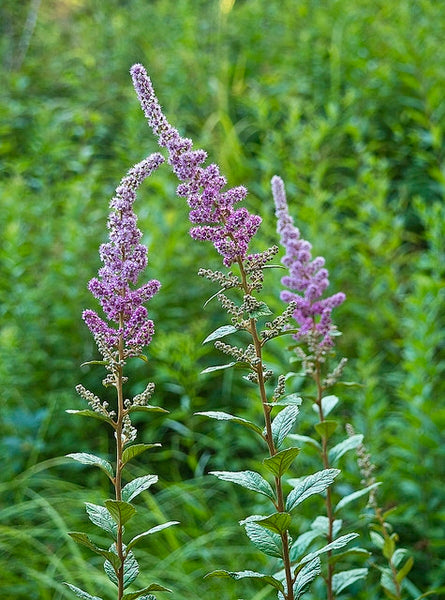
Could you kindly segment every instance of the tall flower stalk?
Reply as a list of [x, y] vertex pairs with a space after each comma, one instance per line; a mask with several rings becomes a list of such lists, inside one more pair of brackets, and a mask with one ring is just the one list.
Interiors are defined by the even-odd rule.
[[[329, 540], [324, 546], [311, 553], [302, 555], [298, 544], [291, 539], [292, 512], [305, 500], [314, 494], [324, 494], [340, 471], [327, 467], [317, 473], [301, 478], [286, 497], [284, 477], [300, 450], [296, 446], [286, 447], [284, 443], [297, 420], [301, 399], [295, 394], [285, 395], [285, 374], [274, 375], [264, 362], [264, 348], [266, 343], [278, 336], [293, 333], [300, 335], [302, 331], [290, 329], [288, 325], [294, 312], [304, 310], [298, 298], [292, 300], [282, 313], [261, 326], [263, 318], [272, 314], [269, 308], [256, 297], [262, 288], [265, 270], [278, 251], [276, 246], [259, 253], [249, 253], [249, 244], [261, 222], [260, 216], [250, 214], [246, 208], [237, 206], [247, 195], [247, 189], [241, 186], [225, 190], [226, 180], [221, 174], [217, 165], [202, 166], [208, 155], [202, 150], [192, 150], [192, 140], [182, 137], [170, 124], [163, 113], [144, 67], [140, 64], [132, 66], [131, 73], [135, 89], [148, 122], [160, 145], [168, 150], [168, 161], [180, 182], [177, 190], [178, 196], [187, 198], [192, 226], [190, 233], [193, 239], [211, 242], [222, 257], [223, 266], [233, 270], [225, 272], [200, 269], [200, 275], [218, 284], [220, 288], [215, 296], [230, 316], [231, 324], [219, 328], [208, 336], [204, 342], [214, 342], [216, 348], [233, 358], [230, 363], [207, 368], [204, 373], [232, 367], [237, 364], [248, 369], [247, 379], [256, 386], [263, 413], [262, 425], [222, 411], [214, 411], [198, 413], [219, 420], [229, 420], [241, 425], [261, 438], [268, 452], [260, 467], [266, 476], [256, 471], [219, 471], [212, 473], [220, 479], [233, 482], [264, 496], [272, 503], [272, 513], [264, 516], [253, 515], [242, 521], [249, 538], [262, 552], [279, 560], [279, 572], [273, 575], [246, 570], [234, 572], [219, 570], [209, 575], [223, 577], [259, 579], [275, 588], [280, 600], [296, 600], [304, 594], [308, 586], [320, 572], [320, 555], [342, 547], [357, 536], [353, 533]], [[320, 323], [320, 332], [324, 334], [320, 349], [329, 345], [331, 330], [327, 323], [328, 313], [335, 301], [323, 303], [324, 316]], [[225, 343], [220, 339], [238, 332], [248, 333], [251, 342], [242, 347]], [[270, 382], [275, 376], [275, 388], [271, 390]]]
[[[168, 589], [156, 583], [130, 593], [124, 592], [139, 574], [139, 566], [132, 550], [142, 539], [177, 522], [170, 522], [155, 526], [124, 543], [124, 525], [135, 515], [136, 510], [131, 501], [157, 481], [157, 475], [145, 475], [124, 483], [124, 470], [130, 460], [158, 444], [134, 444], [138, 433], [131, 420], [133, 412], [167, 412], [163, 409], [149, 404], [155, 386], [150, 381], [143, 392], [130, 399], [125, 397], [124, 388], [127, 381], [125, 367], [129, 358], [136, 357], [147, 360], [143, 353], [144, 347], [150, 344], [154, 331], [154, 325], [144, 305], [160, 290], [160, 281], [152, 280], [136, 288], [139, 277], [147, 265], [147, 248], [140, 243], [142, 235], [137, 226], [137, 217], [133, 209], [137, 189], [148, 176], [165, 161], [157, 152], [133, 167], [122, 181], [110, 203], [111, 211], [108, 219], [109, 241], [100, 247], [100, 255], [103, 265], [89, 284], [89, 290], [99, 301], [105, 315], [105, 320], [92, 310], [85, 310], [82, 315], [97, 344], [102, 360], [85, 364], [102, 364], [108, 372], [102, 384], [115, 389], [116, 403], [112, 410], [109, 404], [81, 385], [76, 388], [81, 397], [88, 403], [90, 408], [85, 410], [71, 410], [67, 412], [95, 418], [109, 425], [114, 432], [115, 446], [114, 464], [92, 454], [76, 453], [67, 456], [81, 463], [98, 467], [108, 476], [114, 491], [114, 498], [105, 500], [104, 506], [86, 503], [86, 509], [90, 520], [108, 534], [114, 540], [109, 548], [100, 548], [84, 533], [75, 532], [69, 533], [74, 540], [105, 558], [104, 570], [116, 588], [116, 600], [153, 600], [152, 591]], [[103, 600], [67, 583], [78, 597], [88, 600]]]

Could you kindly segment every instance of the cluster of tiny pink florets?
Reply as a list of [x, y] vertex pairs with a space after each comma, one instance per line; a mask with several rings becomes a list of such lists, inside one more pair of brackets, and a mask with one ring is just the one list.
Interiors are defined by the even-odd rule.
[[142, 236], [137, 226], [137, 217], [133, 209], [137, 189], [145, 179], [164, 162], [163, 156], [156, 153], [134, 166], [120, 184], [110, 204], [112, 210], [108, 218], [109, 242], [101, 245], [99, 253], [104, 266], [100, 268], [97, 278], [93, 278], [89, 283], [89, 290], [98, 299], [109, 322], [104, 321], [94, 310], [85, 310], [82, 316], [93, 335], [109, 348], [117, 347], [121, 337], [126, 350], [126, 356], [139, 354], [144, 346], [150, 344], [154, 331], [154, 324], [148, 317], [147, 309], [143, 305], [157, 293], [160, 287], [159, 281], [152, 280], [136, 289], [132, 289], [147, 264], [147, 248], [139, 242]]

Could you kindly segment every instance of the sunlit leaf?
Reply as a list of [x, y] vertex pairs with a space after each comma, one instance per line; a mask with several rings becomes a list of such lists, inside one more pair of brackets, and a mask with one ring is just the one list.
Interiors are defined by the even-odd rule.
[[281, 537], [277, 534], [262, 527], [254, 522], [248, 522], [244, 524], [246, 532], [249, 538], [256, 547], [264, 553], [270, 556], [282, 558], [282, 548]]
[[259, 473], [247, 470], [249, 471], [241, 471], [237, 472], [227, 471], [215, 471], [210, 473], [220, 479], [238, 484], [246, 488], [264, 495], [274, 501], [275, 497], [274, 493], [270, 485]]
[[299, 413], [299, 409], [298, 406], [293, 405], [287, 406], [279, 412], [272, 422], [272, 437], [276, 448], [279, 448], [291, 430], [296, 420]]
[[86, 409], [82, 410], [67, 409], [65, 412], [69, 414], [84, 416], [96, 419], [110, 424], [114, 424], [113, 420], [109, 417], [98, 412]]
[[286, 503], [286, 510], [290, 512], [292, 510], [306, 499], [312, 495], [323, 493], [333, 482], [335, 478], [340, 472], [338, 469], [326, 469], [310, 475], [299, 481], [292, 491], [288, 495]]
[[357, 581], [361, 579], [366, 579], [368, 572], [368, 568], [357, 568], [337, 573], [333, 575], [332, 582], [334, 593], [337, 594], [341, 593], [342, 591]]
[[[124, 589], [130, 585], [137, 577], [139, 573], [139, 566], [134, 554], [130, 551], [127, 555], [124, 561], [124, 574], [123, 578], [124, 584]], [[105, 561], [104, 565], [104, 569], [106, 573], [110, 580], [116, 585], [118, 585], [118, 578], [114, 569], [112, 565], [109, 561]], [[115, 551], [115, 545], [112, 546], [112, 551]]]
[[88, 516], [92, 523], [96, 525], [108, 533], [115, 537], [117, 533], [117, 524], [111, 516], [109, 512], [106, 507], [86, 502], [86, 509]]
[[86, 453], [72, 453], [65, 456], [83, 464], [88, 465], [96, 466], [106, 473], [107, 476], [113, 481], [113, 470], [111, 464], [103, 459], [94, 455]]
[[308, 587], [321, 572], [321, 565], [318, 556], [310, 562], [304, 565], [304, 566], [299, 572], [297, 576], [293, 587], [295, 598], [295, 600], [299, 600], [304, 594]]
[[65, 582], [64, 585], [66, 585], [69, 589], [75, 593], [77, 597], [81, 598], [81, 600], [102, 600], [102, 598], [88, 594], [88, 593], [73, 585]]
[[154, 475], [144, 475], [146, 476], [139, 477], [133, 480], [126, 484], [122, 490], [122, 500], [126, 502], [130, 502], [134, 498], [142, 492], [148, 489], [150, 486], [158, 481], [158, 476]]
[[208, 342], [220, 339], [232, 333], [234, 333], [238, 331], [238, 330], [235, 326], [231, 325], [227, 325], [218, 328], [208, 336], [206, 338], [202, 343], [203, 344], [208, 343]]
[[271, 576], [256, 572], [247, 570], [238, 572], [231, 572], [223, 570], [217, 570], [210, 573], [205, 576], [206, 578], [215, 577], [228, 578], [232, 578], [236, 580], [245, 579], [260, 579], [265, 582], [268, 583], [279, 591], [283, 592], [284, 590], [283, 584], [278, 580]]
[[141, 412], [154, 413], [152, 412], [161, 413], [168, 413], [169, 411], [161, 407], [153, 405], [133, 405], [129, 408], [128, 409], [128, 413]]
[[335, 508], [335, 512], [336, 512], [345, 506], [359, 498], [369, 493], [373, 489], [379, 486], [382, 482], [377, 482], [367, 487], [352, 493], [342, 498], [339, 502]]
[[201, 370], [201, 374], [205, 374], [213, 372], [230, 368], [236, 364], [236, 362], [231, 362], [226, 364], [213, 366], [208, 367], [202, 371]]
[[225, 420], [234, 422], [254, 431], [262, 437], [262, 428], [252, 422], [242, 418], [226, 413], [222, 411], [206, 411], [204, 412], [198, 412], [194, 415], [206, 416], [206, 417], [218, 420]]

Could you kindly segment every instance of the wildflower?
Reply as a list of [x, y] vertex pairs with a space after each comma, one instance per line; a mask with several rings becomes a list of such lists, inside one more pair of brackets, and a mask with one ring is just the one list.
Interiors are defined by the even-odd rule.
[[136, 198], [136, 190], [144, 180], [148, 176], [165, 161], [160, 154], [153, 154], [133, 167], [119, 185], [110, 203], [111, 211], [108, 219], [109, 241], [100, 247], [100, 255], [103, 265], [98, 274], [98, 278], [93, 278], [89, 283], [89, 290], [98, 299], [109, 322], [103, 321], [94, 310], [85, 310], [82, 316], [99, 345], [101, 350], [107, 354], [117, 349], [121, 339], [124, 347], [124, 358], [140, 354], [143, 346], [150, 344], [154, 331], [154, 324], [148, 317], [147, 309], [143, 305], [157, 293], [160, 287], [159, 281], [151, 280], [137, 289], [132, 289], [147, 264], [147, 248], [139, 243], [142, 235], [137, 226], [137, 217], [133, 210], [133, 204]]
[[235, 208], [235, 204], [241, 202], [247, 196], [247, 188], [240, 186], [223, 191], [228, 181], [220, 174], [219, 168], [215, 163], [204, 167], [200, 166], [207, 160], [207, 153], [202, 150], [192, 150], [192, 140], [180, 136], [177, 130], [171, 126], [163, 113], [152, 86], [150, 78], [142, 65], [136, 64], [131, 69], [133, 83], [144, 113], [153, 132], [158, 138], [159, 145], [167, 148], [169, 155], [169, 162], [180, 182], [177, 191], [178, 196], [187, 198], [190, 209], [189, 218], [194, 225], [190, 230], [190, 234], [193, 239], [212, 242], [215, 248], [223, 257], [223, 264], [228, 267], [232, 264], [246, 257], [250, 241], [257, 231], [261, 221], [260, 216], [250, 214], [246, 208]]
[[318, 352], [322, 353], [333, 346], [333, 336], [335, 329], [332, 324], [331, 314], [333, 309], [344, 301], [346, 297], [344, 293], [340, 292], [321, 300], [322, 295], [329, 286], [328, 271], [324, 268], [325, 260], [321, 257], [311, 258], [311, 244], [300, 237], [300, 233], [289, 213], [283, 181], [277, 176], [273, 176], [271, 184], [276, 209], [277, 225], [277, 230], [281, 237], [281, 243], [287, 251], [281, 262], [289, 268], [289, 275], [282, 278], [282, 284], [294, 291], [282, 290], [281, 299], [286, 302], [294, 302], [296, 307], [293, 315], [300, 328], [295, 338], [300, 339], [317, 335]]

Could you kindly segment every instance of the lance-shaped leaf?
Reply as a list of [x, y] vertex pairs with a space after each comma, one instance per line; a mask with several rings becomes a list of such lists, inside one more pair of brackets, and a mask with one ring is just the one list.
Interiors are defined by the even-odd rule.
[[105, 415], [98, 412], [86, 409], [78, 410], [68, 409], [65, 413], [89, 417], [114, 425], [113, 420], [109, 417]]
[[349, 542], [358, 537], [358, 533], [351, 533], [342, 536], [333, 541], [322, 548], [309, 554], [304, 557], [299, 561], [299, 565], [302, 565], [313, 560], [315, 558], [324, 553], [341, 548], [348, 544]]
[[298, 558], [304, 554], [309, 547], [312, 542], [321, 535], [319, 531], [310, 530], [300, 535], [293, 543], [290, 549], [290, 558], [291, 562], [295, 562]]
[[84, 591], [77, 587], [71, 584], [64, 582], [64, 586], [65, 584], [69, 589], [75, 593], [77, 597], [81, 598], [81, 600], [101, 600], [103, 599], [96, 596], [93, 596]]
[[142, 443], [140, 444], [136, 444], [128, 447], [123, 451], [122, 458], [122, 462], [124, 466], [127, 463], [132, 459], [149, 449], [156, 447], [161, 447], [161, 443], [157, 443], [149, 444]]
[[257, 548], [267, 555], [275, 557], [282, 558], [282, 546], [281, 537], [276, 533], [262, 527], [254, 522], [248, 522], [244, 524], [246, 532], [249, 538]]
[[314, 426], [317, 432], [321, 437], [325, 439], [329, 439], [333, 434], [336, 430], [339, 422], [332, 420], [325, 420], [318, 423]]
[[88, 465], [96, 466], [106, 473], [106, 474], [113, 482], [113, 470], [111, 464], [103, 459], [92, 454], [84, 453], [72, 453], [65, 456], [83, 464]]
[[269, 584], [279, 591], [284, 592], [284, 588], [282, 583], [277, 579], [271, 576], [256, 572], [247, 570], [239, 572], [231, 572], [224, 570], [217, 570], [210, 573], [205, 576], [207, 578], [213, 577], [232, 578], [236, 580], [245, 579], [260, 579], [265, 582]]
[[281, 477], [285, 473], [292, 463], [293, 461], [300, 452], [300, 448], [295, 447], [291, 447], [286, 449], [279, 452], [273, 456], [263, 460], [263, 463], [272, 474], [277, 477]]
[[112, 517], [118, 525], [123, 525], [127, 522], [134, 516], [136, 512], [136, 508], [132, 505], [127, 502], [114, 500], [105, 500], [105, 505]]
[[139, 412], [147, 412], [151, 413], [153, 412], [164, 413], [168, 413], [169, 411], [161, 407], [153, 405], [134, 405], [129, 408], [128, 409], [128, 413]]
[[329, 461], [331, 465], [335, 464], [345, 453], [352, 449], [356, 449], [363, 440], [363, 434], [356, 434], [348, 438], [331, 448], [328, 453]]
[[218, 420], [224, 420], [231, 421], [235, 423], [239, 424], [253, 431], [262, 436], [262, 430], [259, 426], [252, 422], [242, 418], [230, 414], [222, 411], [207, 411], [203, 412], [198, 412], [194, 415], [199, 415]]
[[117, 533], [117, 524], [111, 516], [109, 512], [106, 507], [86, 502], [86, 509], [88, 516], [92, 523], [96, 525], [114, 537], [116, 537]]
[[314, 474], [310, 475], [299, 481], [292, 491], [288, 495], [286, 503], [286, 510], [291, 511], [311, 495], [323, 493], [333, 482], [335, 478], [340, 472], [338, 469], [325, 469]]
[[284, 398], [280, 398], [278, 401], [274, 402], [268, 403], [269, 406], [300, 406], [302, 403], [302, 399], [299, 395], [294, 393], [289, 395]]
[[368, 572], [368, 568], [357, 568], [337, 573], [333, 575], [332, 582], [333, 590], [335, 594], [339, 594], [345, 589], [357, 581], [361, 579], [366, 579]]
[[149, 598], [155, 600], [155, 596], [145, 596], [142, 598], [141, 597], [149, 592], [156, 591], [162, 591], [171, 592], [171, 590], [157, 583], [154, 583], [140, 590], [133, 592], [125, 594], [122, 598], [122, 600], [135, 600], [140, 597], [142, 600], [148, 600]]
[[134, 537], [128, 544], [127, 549], [129, 550], [133, 547], [140, 541], [146, 537], [167, 528], [180, 523], [177, 521], [171, 521], [153, 527], [150, 529]]
[[343, 560], [350, 557], [356, 557], [360, 558], [364, 560], [370, 557], [372, 553], [365, 549], [360, 547], [355, 547], [341, 552], [334, 555], [329, 558], [329, 564], [335, 565], [339, 561]]
[[227, 325], [218, 328], [210, 334], [206, 338], [202, 343], [203, 344], [208, 343], [208, 342], [220, 339], [230, 334], [238, 331], [238, 330], [235, 326], [231, 325]]
[[236, 362], [231, 362], [226, 364], [213, 366], [208, 367], [202, 371], [201, 370], [201, 374], [205, 374], [220, 370], [231, 368], [232, 366], [236, 365]]
[[[128, 587], [137, 577], [139, 573], [139, 566], [132, 552], [128, 552], [128, 553], [124, 561], [123, 580], [124, 585], [124, 589]], [[118, 585], [118, 578], [114, 569], [112, 565], [109, 561], [105, 561], [104, 565], [104, 569], [106, 573], [110, 580], [116, 585]], [[114, 543], [110, 550], [112, 551], [116, 551]]]
[[158, 475], [144, 475], [146, 476], [139, 477], [133, 480], [126, 484], [122, 490], [122, 500], [125, 502], [129, 502], [143, 491], [147, 490], [150, 486], [158, 481]]
[[294, 592], [295, 600], [299, 600], [304, 594], [308, 587], [321, 572], [321, 565], [318, 556], [310, 562], [304, 565], [304, 566], [299, 572], [296, 578], [293, 588]]
[[[337, 396], [333, 395], [329, 395], [322, 398], [321, 403], [322, 411], [325, 419], [337, 404], [339, 400]], [[314, 403], [312, 406], [314, 411], [319, 415], [319, 409], [318, 405]]]
[[255, 309], [251, 311], [247, 311], [250, 317], [255, 318], [262, 316], [267, 316], [273, 314], [269, 307], [263, 302], [261, 302], [259, 306]]
[[255, 491], [268, 497], [273, 501], [275, 501], [275, 496], [272, 488], [268, 482], [258, 473], [253, 471], [248, 470], [246, 471], [233, 472], [229, 471], [216, 471], [209, 473], [223, 480], [233, 482], [253, 491]]
[[260, 526], [280, 535], [289, 529], [291, 522], [291, 516], [287, 513], [277, 512], [267, 516], [263, 516], [255, 515], [248, 517], [240, 522], [240, 525], [245, 525], [254, 522]]
[[104, 549], [100, 548], [94, 544], [86, 534], [81, 532], [69, 532], [68, 534], [72, 539], [78, 543], [87, 547], [94, 552], [102, 556], [106, 559], [109, 560], [115, 569], [119, 569], [121, 562], [118, 556], [112, 552]]
[[290, 434], [289, 437], [290, 439], [294, 440], [303, 444], [306, 443], [310, 445], [311, 445], [318, 450], [321, 450], [321, 446], [319, 442], [313, 438], [309, 436], [306, 436], [298, 434]]
[[414, 563], [414, 559], [411, 555], [407, 560], [403, 566], [397, 573], [396, 578], [399, 584], [403, 581], [403, 580], [408, 574], [412, 568]]
[[295, 405], [289, 405], [279, 412], [272, 423], [272, 436], [275, 447], [279, 448], [282, 444], [284, 440], [291, 430], [296, 420], [299, 413], [299, 408]]
[[339, 502], [335, 508], [335, 512], [336, 512], [348, 504], [365, 495], [369, 493], [373, 489], [379, 486], [382, 482], [377, 482], [367, 487], [352, 493], [342, 498]]

